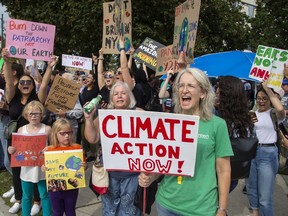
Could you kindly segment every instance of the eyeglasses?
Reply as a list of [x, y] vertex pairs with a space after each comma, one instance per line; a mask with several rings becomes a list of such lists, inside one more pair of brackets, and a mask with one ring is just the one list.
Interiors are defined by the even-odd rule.
[[121, 75], [123, 73], [121, 71], [117, 71], [115, 74], [117, 75]]
[[190, 91], [196, 87], [195, 85], [194, 87], [194, 85], [190, 83], [186, 84], [182, 83], [179, 83], [178, 86], [179, 91], [183, 91], [185, 87], [189, 90], [187, 91]]
[[59, 131], [59, 134], [62, 136], [64, 136], [68, 135], [69, 136], [73, 134], [73, 131]]
[[20, 80], [19, 83], [21, 85], [31, 85], [32, 84], [32, 80]]
[[109, 78], [113, 78], [113, 75], [104, 75], [105, 80], [106, 79]]
[[41, 116], [42, 113], [31, 113], [27, 114], [31, 117], [34, 116], [38, 117]]
[[259, 102], [264, 101], [262, 102], [267, 102], [268, 100], [268, 98], [264, 97], [266, 98], [258, 98], [257, 96], [256, 100]]

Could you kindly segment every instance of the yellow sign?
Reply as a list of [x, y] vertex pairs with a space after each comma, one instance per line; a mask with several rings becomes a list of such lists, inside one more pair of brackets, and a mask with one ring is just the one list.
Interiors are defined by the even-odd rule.
[[56, 151], [45, 151], [44, 154], [45, 161], [45, 165], [48, 169], [46, 172], [46, 177], [47, 189], [49, 192], [67, 190], [78, 188], [86, 187], [85, 180], [85, 172], [84, 168], [79, 164], [83, 162], [83, 149], [76, 150]]

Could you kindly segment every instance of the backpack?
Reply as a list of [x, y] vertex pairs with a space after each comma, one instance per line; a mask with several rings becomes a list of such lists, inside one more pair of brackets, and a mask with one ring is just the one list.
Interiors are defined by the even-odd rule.
[[280, 136], [279, 135], [279, 129], [277, 120], [276, 111], [275, 109], [272, 109], [270, 113], [271, 118], [273, 123], [274, 128], [277, 133], [277, 141], [278, 153], [279, 163], [278, 174], [288, 175], [288, 149], [287, 149], [282, 145]]

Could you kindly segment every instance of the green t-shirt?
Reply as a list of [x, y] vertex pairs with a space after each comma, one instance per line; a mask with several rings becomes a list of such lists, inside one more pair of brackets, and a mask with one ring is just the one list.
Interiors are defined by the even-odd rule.
[[206, 216], [215, 216], [218, 204], [218, 190], [216, 172], [216, 158], [228, 156], [232, 156], [233, 154], [226, 124], [224, 120], [216, 116], [215, 115], [212, 119], [206, 122], [200, 120], [197, 150], [194, 177], [183, 177], [182, 184], [177, 184], [177, 176], [165, 176], [160, 185], [156, 197], [156, 201], [165, 208], [181, 215]]

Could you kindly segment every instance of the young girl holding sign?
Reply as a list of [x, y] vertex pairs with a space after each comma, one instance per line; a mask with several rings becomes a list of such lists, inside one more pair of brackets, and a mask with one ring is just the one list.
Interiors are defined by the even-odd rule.
[[[72, 143], [72, 139], [73, 131], [72, 127], [69, 121], [65, 118], [59, 118], [53, 124], [50, 136], [50, 146], [48, 146], [47, 151], [58, 151], [69, 150], [82, 149], [81, 145]], [[75, 189], [58, 191], [53, 192], [49, 192], [50, 200], [52, 205], [53, 211], [53, 215], [63, 215], [65, 211], [65, 216], [76, 216], [76, 211], [75, 211], [78, 194], [79, 189]], [[86, 170], [88, 166], [87, 166], [86, 162], [80, 164]], [[46, 171], [49, 167], [42, 166], [42, 171]]]
[[[22, 198], [22, 216], [30, 216], [31, 212], [32, 204], [32, 200], [34, 192], [34, 183], [37, 183], [38, 189], [40, 195], [42, 206], [42, 212], [43, 216], [51, 216], [51, 206], [48, 193], [46, 187], [45, 173], [41, 172], [41, 167], [37, 166], [22, 166], [21, 169], [20, 175], [23, 193]], [[48, 135], [51, 131], [51, 127], [41, 123], [45, 115], [45, 110], [43, 105], [38, 101], [30, 101], [25, 107], [23, 111], [23, 116], [29, 123], [18, 129], [18, 133], [27, 134], [33, 134], [44, 133]], [[13, 155], [16, 151], [16, 148], [12, 146], [8, 147], [8, 152]]]

